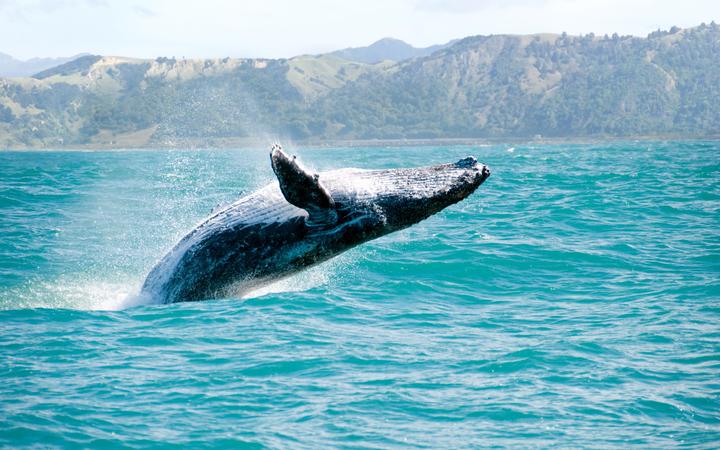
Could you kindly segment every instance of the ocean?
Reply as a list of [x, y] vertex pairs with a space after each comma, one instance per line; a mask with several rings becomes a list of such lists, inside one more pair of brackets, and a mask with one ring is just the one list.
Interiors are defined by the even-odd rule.
[[167, 305], [146, 304], [136, 295], [149, 269], [173, 244], [212, 211], [274, 180], [266, 149], [0, 152], [0, 447], [82, 448], [209, 447], [288, 448], [461, 448], [476, 447], [547, 448], [669, 447], [712, 448], [720, 447], [720, 143], [708, 141], [628, 142], [586, 144], [329, 148], [287, 148], [318, 171], [347, 167], [380, 168], [423, 166], [474, 155], [492, 169], [492, 176], [471, 197], [408, 229], [356, 247], [334, 259], [242, 298]]

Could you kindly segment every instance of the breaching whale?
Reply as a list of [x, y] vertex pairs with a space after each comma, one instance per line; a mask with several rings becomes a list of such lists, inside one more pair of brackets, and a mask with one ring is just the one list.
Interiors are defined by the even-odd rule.
[[469, 196], [489, 177], [490, 170], [471, 156], [454, 163], [428, 167], [379, 170], [344, 169], [317, 174], [312, 173], [303, 167], [296, 158], [285, 154], [280, 145], [274, 145], [270, 151], [271, 164], [277, 181], [241, 199], [210, 216], [183, 238], [152, 269], [144, 282], [141, 295], [147, 295], [162, 303], [193, 301], [241, 295], [313, 265], [329, 259], [357, 245], [412, 225]]

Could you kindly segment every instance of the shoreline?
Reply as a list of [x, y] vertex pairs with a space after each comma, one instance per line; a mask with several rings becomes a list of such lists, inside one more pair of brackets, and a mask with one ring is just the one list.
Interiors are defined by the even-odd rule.
[[637, 136], [606, 136], [539, 137], [465, 138], [399, 139], [384, 139], [312, 140], [294, 141], [290, 139], [267, 140], [254, 138], [229, 138], [184, 140], [180, 142], [164, 143], [148, 143], [140, 145], [124, 145], [120, 143], [67, 145], [34, 147], [29, 146], [11, 147], [0, 147], [0, 152], [41, 152], [64, 151], [82, 151], [86, 152], [101, 151], [166, 150], [215, 150], [264, 147], [274, 142], [282, 142], [286, 147], [307, 148], [324, 148], [329, 149], [338, 147], [349, 148], [453, 146], [536, 145], [558, 145], [562, 144], [589, 145], [607, 142], [665, 142], [680, 141], [713, 142], [720, 140], [720, 135], [704, 136], [661, 135], [641, 135]]

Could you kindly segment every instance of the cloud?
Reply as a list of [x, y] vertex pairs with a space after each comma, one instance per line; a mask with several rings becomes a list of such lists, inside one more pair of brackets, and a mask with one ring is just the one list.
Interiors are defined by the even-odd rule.
[[35, 16], [50, 14], [60, 10], [65, 10], [69, 8], [76, 8], [85, 6], [100, 7], [109, 7], [108, 0], [0, 0], [0, 16], [5, 16], [12, 20], [21, 20], [29, 23]]
[[25, 59], [37, 56], [65, 56], [83, 52], [153, 58], [157, 56], [220, 57], [284, 57], [367, 45], [385, 36], [391, 36], [422, 47], [472, 35], [485, 34], [524, 34], [546, 32], [577, 34], [596, 33], [644, 35], [658, 28], [667, 29], [674, 25], [684, 27], [714, 20], [720, 23], [720, 1], [714, 0], [645, 0], [365, 0], [361, 2], [338, 2], [334, 0], [204, 0], [0, 0], [0, 51]]
[[456, 14], [477, 12], [483, 10], [505, 8], [515, 6], [535, 6], [542, 7], [548, 0], [416, 0], [415, 7], [416, 11], [437, 12], [456, 13]]
[[133, 11], [139, 15], [147, 17], [154, 17], [158, 16], [158, 13], [153, 10], [150, 9], [140, 5], [136, 4], [132, 6]]

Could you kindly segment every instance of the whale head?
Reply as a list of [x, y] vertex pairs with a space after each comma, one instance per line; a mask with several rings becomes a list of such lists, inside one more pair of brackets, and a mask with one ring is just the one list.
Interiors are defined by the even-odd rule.
[[454, 163], [417, 168], [410, 168], [370, 171], [358, 174], [356, 178], [349, 181], [350, 186], [359, 182], [370, 188], [362, 196], [355, 192], [348, 197], [338, 199], [339, 205], [349, 201], [355, 203], [369, 203], [382, 214], [384, 227], [390, 232], [410, 226], [435, 214], [449, 206], [463, 200], [472, 194], [490, 175], [488, 167], [480, 163], [473, 157], [467, 157]]

